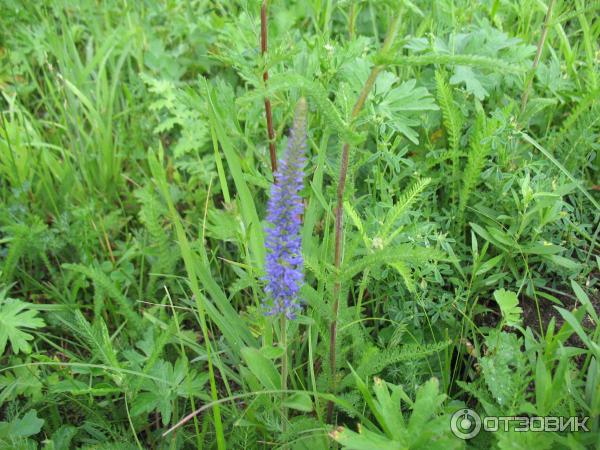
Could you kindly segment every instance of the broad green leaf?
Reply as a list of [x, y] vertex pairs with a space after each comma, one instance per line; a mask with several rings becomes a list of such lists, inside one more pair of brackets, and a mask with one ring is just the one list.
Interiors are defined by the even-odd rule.
[[599, 320], [598, 316], [588, 296], [579, 285], [573, 280], [571, 280], [571, 285], [576, 296], [579, 301], [585, 306], [586, 310], [594, 320], [598, 324]]
[[503, 260], [504, 256], [505, 255], [499, 255], [490, 259], [481, 265], [478, 269], [476, 273], [476, 275], [482, 275], [484, 274], [495, 267]]
[[313, 408], [311, 399], [309, 394], [302, 392], [298, 392], [292, 394], [284, 400], [283, 404], [285, 407], [305, 412], [311, 412]]
[[[404, 422], [402, 414], [400, 412], [400, 396], [398, 395], [390, 396], [387, 384], [385, 381], [375, 376], [373, 386], [373, 390], [376, 396], [379, 407], [382, 412], [382, 416], [391, 431], [394, 438], [400, 438], [400, 432], [404, 427]], [[402, 388], [398, 386], [391, 387], [402, 389]]]
[[569, 270], [574, 271], [578, 270], [581, 266], [580, 264], [571, 259], [558, 255], [551, 255], [550, 254], [549, 259], [556, 264]]
[[262, 355], [269, 359], [276, 359], [281, 358], [284, 353], [284, 349], [282, 347], [278, 346], [269, 346], [267, 347], [261, 347], [260, 351]]
[[0, 422], [0, 439], [5, 438], [24, 438], [35, 435], [41, 431], [44, 421], [37, 416], [37, 411], [34, 409], [29, 411], [21, 418], [14, 419], [10, 422]]
[[409, 430], [416, 433], [425, 426], [432, 416], [434, 416], [445, 399], [445, 395], [439, 393], [439, 382], [437, 378], [431, 378], [417, 390], [416, 399], [413, 406], [411, 416], [408, 425]]
[[241, 354], [249, 369], [265, 388], [275, 390], [281, 388], [281, 381], [280, 376], [273, 362], [266, 358], [258, 349], [247, 347], [241, 349]]
[[160, 400], [160, 396], [155, 392], [143, 392], [136, 396], [131, 407], [130, 414], [135, 417], [142, 414], [146, 414], [154, 410], [157, 406]]
[[378, 403], [373, 397], [369, 391], [368, 387], [364, 381], [360, 377], [350, 365], [352, 374], [354, 378], [357, 387], [361, 393], [367, 405], [388, 437], [392, 437], [393, 435], [392, 431], [389, 428], [384, 416], [383, 417], [383, 412], [380, 408]]

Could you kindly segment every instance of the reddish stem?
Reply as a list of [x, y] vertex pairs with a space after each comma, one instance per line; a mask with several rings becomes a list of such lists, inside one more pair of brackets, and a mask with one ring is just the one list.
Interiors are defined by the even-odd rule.
[[[273, 125], [272, 112], [270, 99], [266, 96], [264, 100], [268, 134], [270, 159], [273, 173], [277, 172], [277, 165], [275, 141], [275, 135]], [[263, 0], [261, 11], [261, 54], [264, 56], [267, 52], [268, 47], [267, 34], [268, 23], [267, 12], [267, 0]], [[263, 79], [266, 88], [269, 76], [266, 67], [263, 73]]]
[[[339, 273], [342, 262], [342, 247], [344, 238], [343, 227], [343, 200], [348, 170], [350, 145], [346, 142], [342, 147], [335, 213], [335, 238], [334, 265], [338, 272], [333, 290], [333, 305], [332, 310], [333, 316], [330, 326], [329, 354], [331, 391], [335, 395], [336, 387], [336, 376], [337, 370], [336, 366], [337, 354], [337, 330], [341, 288]], [[357, 117], [365, 103], [368, 96], [374, 85], [378, 75], [384, 67], [379, 65], [373, 68], [359, 95], [351, 113], [351, 121]], [[389, 51], [398, 31], [400, 15], [396, 15], [392, 21], [380, 53], [384, 55]], [[332, 424], [334, 409], [333, 401], [329, 401], [327, 407], [327, 422]]]

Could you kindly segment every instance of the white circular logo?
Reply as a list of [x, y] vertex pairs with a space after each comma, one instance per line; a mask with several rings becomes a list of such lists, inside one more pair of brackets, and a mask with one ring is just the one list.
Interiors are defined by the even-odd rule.
[[476, 436], [481, 431], [481, 419], [477, 412], [467, 408], [456, 411], [451, 418], [451, 432], [457, 437], [464, 440], [470, 439]]

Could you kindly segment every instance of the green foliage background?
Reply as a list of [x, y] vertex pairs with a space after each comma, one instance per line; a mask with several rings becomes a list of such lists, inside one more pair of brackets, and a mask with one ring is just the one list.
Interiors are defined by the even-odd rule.
[[[269, 50], [260, 55], [260, 1], [0, 0], [0, 447], [20, 449], [348, 448], [353, 449], [445, 448], [598, 448], [600, 444], [599, 218], [600, 150], [600, 3], [580, 0], [410, 0], [396, 1], [323, 0], [269, 1]], [[306, 277], [304, 314], [287, 326], [287, 346], [282, 348], [280, 330], [262, 313], [265, 207], [272, 180], [263, 99], [271, 98], [279, 153], [284, 148], [296, 101], [304, 95], [310, 104], [303, 236]], [[466, 406], [486, 415], [588, 416], [588, 433], [484, 433], [466, 442], [450, 433], [450, 414]], [[342, 268], [333, 267], [334, 217], [341, 147], [351, 143], [349, 175], [344, 198], [345, 236]], [[329, 338], [335, 280], [341, 281], [336, 380], [330, 380]], [[370, 73], [378, 65], [381, 70], [361, 112], [354, 120], [351, 111]], [[400, 27], [390, 50], [379, 51], [392, 19], [400, 15]], [[280, 362], [285, 353], [289, 361], [287, 391], [281, 393]], [[199, 409], [193, 418], [164, 436], [182, 417]], [[326, 403], [335, 403], [335, 417], [327, 422]], [[540, 42], [542, 51], [537, 67], [533, 61]], [[547, 38], [541, 41], [548, 6]]]

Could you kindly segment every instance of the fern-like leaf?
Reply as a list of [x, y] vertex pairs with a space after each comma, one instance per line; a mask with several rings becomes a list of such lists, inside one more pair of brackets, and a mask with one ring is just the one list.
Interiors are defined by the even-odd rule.
[[399, 273], [403, 280], [409, 292], [413, 293], [416, 291], [415, 286], [415, 281], [414, 281], [410, 267], [404, 262], [400, 261], [396, 261], [387, 264], [394, 269]]
[[[362, 352], [361, 362], [356, 369], [356, 373], [363, 379], [372, 375], [380, 373], [382, 370], [391, 365], [409, 361], [416, 361], [425, 358], [441, 351], [450, 345], [452, 341], [442, 341], [425, 345], [417, 344], [413, 344], [391, 347], [382, 350], [372, 346]], [[347, 386], [351, 385], [352, 379], [349, 374], [344, 380], [343, 385]]]
[[117, 288], [113, 282], [103, 271], [96, 267], [92, 268], [79, 264], [65, 264], [62, 266], [66, 269], [81, 273], [85, 275], [93, 281], [95, 285], [99, 286], [112, 298], [116, 301], [119, 307], [118, 311], [125, 317], [135, 330], [140, 331], [142, 328], [142, 319], [134, 310], [130, 302], [121, 291]]
[[396, 221], [408, 210], [417, 199], [419, 195], [431, 181], [430, 177], [418, 180], [403, 193], [395, 204], [388, 212], [384, 221], [384, 223], [379, 234], [384, 240], [387, 245], [395, 235], [387, 236]]
[[461, 189], [459, 205], [459, 222], [462, 224], [465, 209], [472, 191], [477, 185], [487, 157], [491, 149], [491, 142], [488, 138], [487, 127], [487, 121], [483, 112], [479, 110], [477, 117], [474, 131], [470, 141], [470, 150], [468, 157], [467, 164], [463, 174], [463, 184]]
[[146, 289], [147, 295], [154, 295], [156, 287], [156, 282], [160, 274], [170, 274], [174, 272], [176, 264], [180, 257], [180, 253], [178, 247], [171, 244], [171, 240], [170, 236], [161, 224], [164, 218], [167, 214], [167, 209], [161, 202], [151, 186], [148, 186], [135, 192], [137, 198], [141, 205], [140, 211], [138, 215], [140, 220], [147, 230], [151, 240], [154, 258], [151, 263], [151, 271]]
[[447, 82], [445, 74], [441, 70], [437, 70], [435, 74], [437, 93], [437, 98], [442, 112], [443, 122], [445, 128], [448, 136], [449, 150], [451, 155], [452, 167], [452, 192], [453, 198], [456, 198], [456, 185], [458, 181], [458, 176], [460, 168], [460, 143], [461, 131], [463, 124], [462, 116], [456, 105], [453, 97], [451, 88]]
[[364, 243], [368, 246], [368, 238], [365, 232], [364, 227], [362, 220], [357, 212], [351, 204], [347, 201], [343, 204], [346, 214], [348, 215], [359, 232]]
[[434, 260], [438, 261], [444, 259], [445, 255], [441, 252], [431, 248], [419, 247], [406, 244], [401, 244], [366, 255], [361, 256], [359, 260], [343, 268], [341, 275], [341, 280], [346, 280], [350, 279], [368, 267], [374, 268], [382, 264], [387, 264], [394, 263], [399, 261], [415, 265], [425, 263]]
[[[94, 325], [90, 324], [79, 310], [76, 310], [74, 314], [74, 320], [65, 320], [65, 324], [73, 330], [81, 339], [84, 344], [88, 346], [89, 352], [96, 357], [105, 365], [114, 368], [119, 368], [120, 366], [117, 355], [112, 342], [109, 336], [107, 327], [102, 318], [98, 318]], [[113, 374], [113, 379], [119, 384], [122, 380], [122, 376], [118, 374]]]

